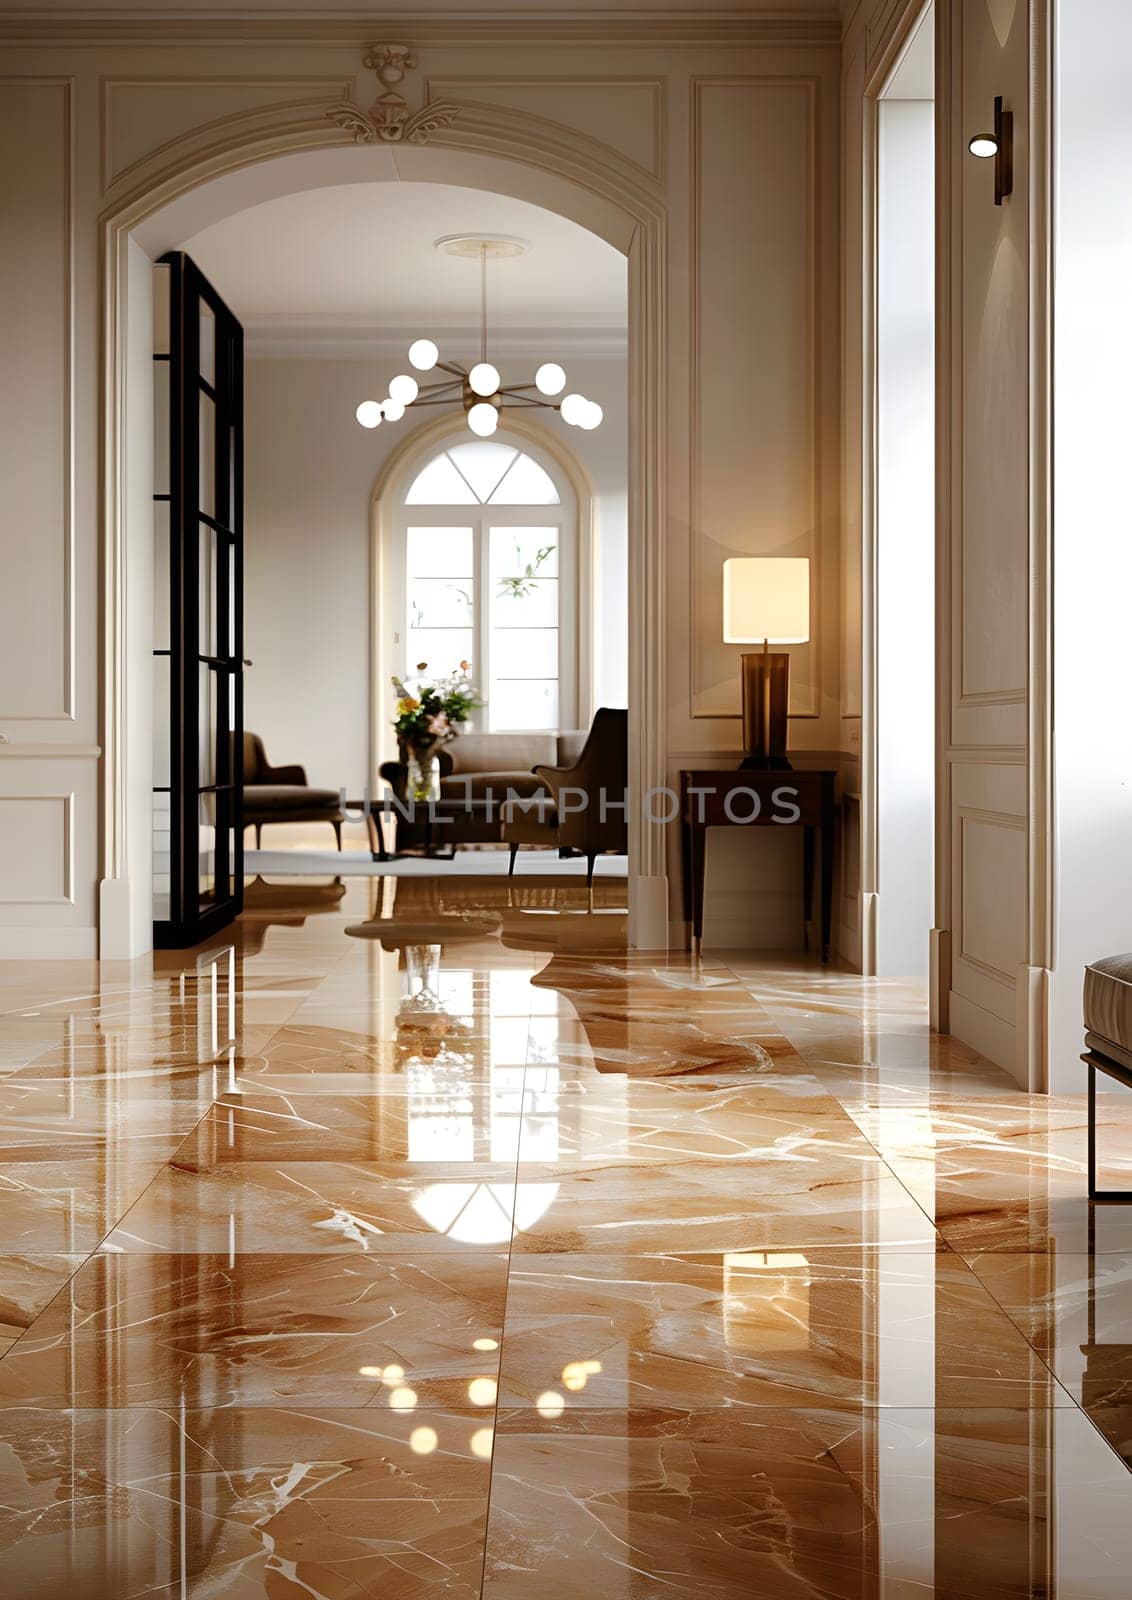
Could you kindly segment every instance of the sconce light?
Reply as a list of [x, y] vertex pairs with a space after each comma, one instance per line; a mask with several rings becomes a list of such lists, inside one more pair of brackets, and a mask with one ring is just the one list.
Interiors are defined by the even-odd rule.
[[1013, 112], [1003, 109], [1003, 96], [996, 96], [994, 102], [994, 118], [993, 131], [978, 133], [968, 141], [969, 153], [980, 159], [994, 159], [994, 204], [1001, 206], [1005, 197], [1011, 194], [1013, 177]]

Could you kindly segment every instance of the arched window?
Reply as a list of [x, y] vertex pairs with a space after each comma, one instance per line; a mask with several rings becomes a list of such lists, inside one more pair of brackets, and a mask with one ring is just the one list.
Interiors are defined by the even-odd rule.
[[421, 661], [439, 675], [468, 660], [485, 706], [475, 720], [482, 730], [544, 730], [575, 726], [578, 713], [577, 503], [571, 486], [549, 455], [540, 460], [527, 442], [471, 441], [466, 436], [435, 453], [411, 475], [397, 510], [394, 577], [401, 599], [394, 651], [395, 669], [412, 677]]

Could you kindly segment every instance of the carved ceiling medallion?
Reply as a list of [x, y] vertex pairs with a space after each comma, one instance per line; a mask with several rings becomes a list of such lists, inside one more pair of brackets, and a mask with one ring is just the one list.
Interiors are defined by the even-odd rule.
[[364, 56], [364, 65], [375, 72], [381, 92], [368, 111], [353, 102], [342, 102], [331, 107], [327, 114], [336, 125], [352, 133], [355, 144], [400, 143], [423, 144], [438, 130], [450, 125], [457, 114], [457, 106], [440, 102], [427, 104], [412, 113], [406, 98], [397, 90], [407, 72], [417, 67], [417, 59], [410, 46], [399, 44], [370, 44]]

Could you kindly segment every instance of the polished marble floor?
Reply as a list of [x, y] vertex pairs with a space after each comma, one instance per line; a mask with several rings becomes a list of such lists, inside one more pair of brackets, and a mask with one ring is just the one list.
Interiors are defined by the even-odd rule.
[[[623, 882], [492, 881], [437, 879], [251, 883], [245, 918], [204, 950], [156, 957], [153, 971], [69, 963], [0, 965], [0, 1594], [28, 1599], [419, 1600], [439, 1595], [504, 1600], [731, 1600], [907, 1600], [921, 1596], [1125, 1600], [1132, 1588], [1132, 1212], [1085, 1203], [1082, 1099], [1032, 1099], [963, 1045], [928, 1033], [922, 989], [759, 955], [626, 952]], [[1132, 1108], [1105, 1096], [1102, 1138], [1113, 1181], [1129, 1186]]]

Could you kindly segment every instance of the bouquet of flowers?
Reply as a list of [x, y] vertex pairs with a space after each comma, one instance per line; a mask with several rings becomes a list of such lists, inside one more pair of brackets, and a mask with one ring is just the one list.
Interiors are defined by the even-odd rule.
[[[480, 704], [471, 685], [469, 662], [462, 661], [456, 670], [429, 683], [419, 677], [411, 689], [395, 674], [391, 680], [398, 698], [393, 726], [400, 746], [408, 750], [419, 761], [433, 755], [438, 747], [458, 737], [471, 714]], [[418, 674], [427, 673], [428, 663], [420, 662], [416, 669]]]

